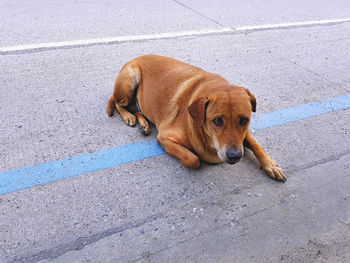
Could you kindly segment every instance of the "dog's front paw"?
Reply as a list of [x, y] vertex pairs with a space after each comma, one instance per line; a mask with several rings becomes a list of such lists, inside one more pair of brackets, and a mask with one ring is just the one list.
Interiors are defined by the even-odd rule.
[[262, 165], [262, 169], [273, 179], [281, 181], [286, 182], [286, 177], [282, 169], [278, 166], [274, 160], [270, 159], [263, 164], [265, 165]]

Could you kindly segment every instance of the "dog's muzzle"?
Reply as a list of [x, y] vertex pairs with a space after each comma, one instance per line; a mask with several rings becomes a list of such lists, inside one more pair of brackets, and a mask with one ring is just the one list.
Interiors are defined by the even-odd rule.
[[229, 149], [226, 153], [227, 163], [232, 164], [234, 164], [241, 160], [243, 154], [242, 151], [241, 151], [237, 149]]

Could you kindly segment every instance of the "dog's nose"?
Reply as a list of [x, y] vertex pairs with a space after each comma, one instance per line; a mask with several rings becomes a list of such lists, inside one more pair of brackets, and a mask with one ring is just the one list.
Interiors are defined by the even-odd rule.
[[242, 157], [242, 151], [235, 149], [231, 149], [226, 152], [226, 155], [228, 159], [228, 163], [233, 164], [239, 161]]

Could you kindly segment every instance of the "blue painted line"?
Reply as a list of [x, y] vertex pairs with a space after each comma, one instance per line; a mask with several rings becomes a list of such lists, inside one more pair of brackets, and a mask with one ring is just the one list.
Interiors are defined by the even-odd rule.
[[165, 153], [163, 149], [159, 147], [155, 140], [146, 140], [146, 141], [129, 144], [118, 147], [72, 157], [45, 163], [32, 167], [26, 167], [21, 169], [0, 173], [0, 195], [15, 191], [22, 190], [36, 185], [43, 184], [62, 179], [87, 173], [105, 169], [122, 164], [147, 158]]
[[[41, 164], [31, 167], [26, 167], [21, 169], [0, 173], [0, 195], [24, 189], [58, 180], [96, 171], [139, 160], [163, 154], [166, 152], [157, 145], [156, 140], [146, 140], [146, 141], [129, 144], [114, 148], [99, 151]], [[350, 108], [350, 94], [321, 101], [281, 110], [258, 116], [257, 120], [250, 125], [253, 130], [259, 130], [282, 125], [288, 123], [331, 112], [340, 110]]]
[[284, 109], [266, 114], [261, 115], [257, 118], [255, 122], [250, 125], [251, 129], [255, 130], [259, 130], [272, 127], [278, 126], [292, 122], [312, 117], [331, 112], [349, 108], [350, 106], [350, 95], [346, 95], [332, 98], [317, 102], [301, 105], [291, 108]]

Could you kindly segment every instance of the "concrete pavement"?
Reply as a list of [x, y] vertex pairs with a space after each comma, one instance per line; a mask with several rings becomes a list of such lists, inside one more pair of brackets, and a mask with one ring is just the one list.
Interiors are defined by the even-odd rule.
[[[350, 262], [350, 227], [349, 120], [350, 108], [256, 132], [255, 136], [287, 173], [288, 181], [285, 185], [271, 180], [260, 171], [254, 158], [248, 152], [243, 161], [233, 166], [204, 164], [197, 172], [187, 169], [171, 156], [162, 155], [25, 189], [0, 196], [0, 262], [208, 262]], [[232, 82], [249, 88], [258, 98], [258, 111], [255, 120], [262, 114], [350, 93], [349, 63], [350, 23], [335, 25], [264, 30], [247, 34], [232, 33], [156, 40], [8, 55], [1, 55], [1, 99], [0, 173], [20, 168], [145, 140], [138, 130], [125, 126], [118, 115], [110, 119], [105, 112], [106, 101], [112, 92], [115, 77], [124, 63], [139, 55], [153, 53], [170, 56], [220, 74]], [[73, 4], [67, 1], [61, 6], [56, 2], [16, 6], [9, 2], [2, 2], [1, 46], [112, 36], [232, 27], [248, 25], [347, 17], [349, 6], [345, 0], [332, 5], [317, 1], [286, 6], [272, 2], [267, 7], [253, 1], [236, 4], [221, 0], [218, 5], [189, 2], [160, 1], [148, 5], [135, 1], [110, 6], [106, 3]], [[155, 138], [157, 132], [153, 129], [148, 139]]]

